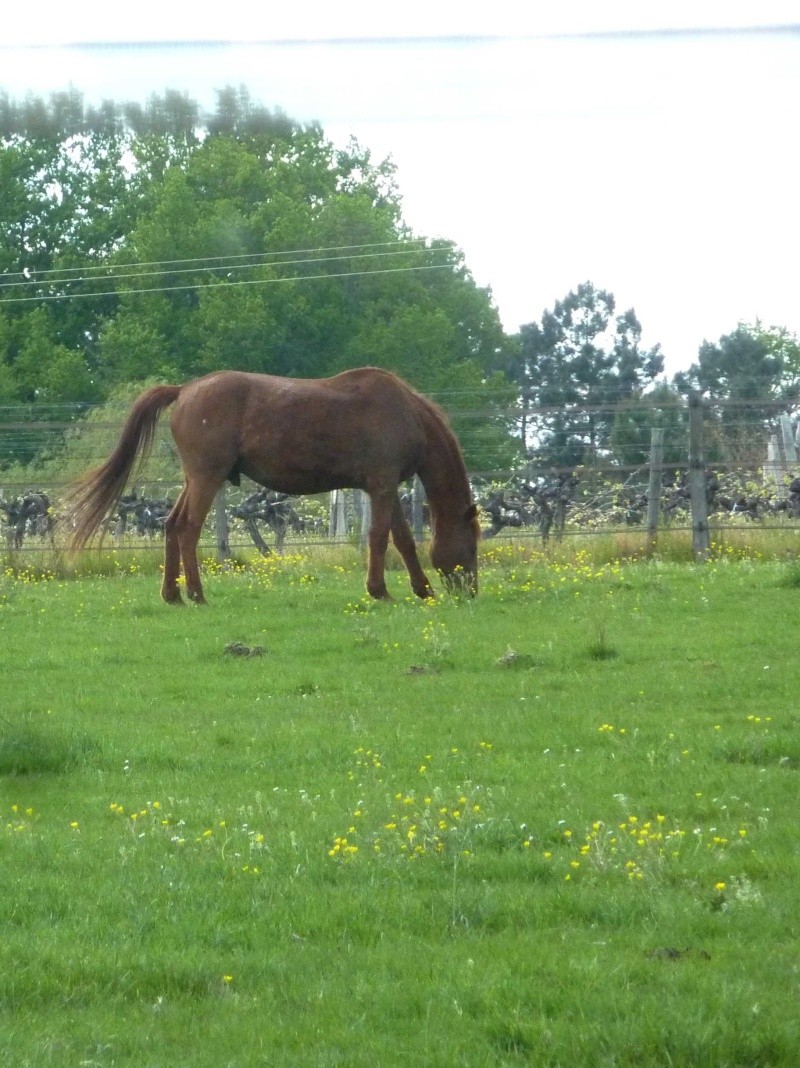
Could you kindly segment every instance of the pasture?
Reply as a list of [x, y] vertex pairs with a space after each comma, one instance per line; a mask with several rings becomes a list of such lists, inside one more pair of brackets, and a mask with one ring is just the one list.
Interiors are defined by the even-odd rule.
[[483, 547], [480, 596], [423, 602], [411, 595], [404, 572], [388, 573], [392, 604], [367, 600], [359, 554], [272, 557], [226, 571], [208, 564], [204, 577], [210, 607], [163, 605], [156, 575], [123, 560], [115, 574], [71, 580], [9, 567], [0, 578], [0, 917], [0, 1060], [16, 1066], [482, 1065], [794, 1065], [798, 1049], [800, 833], [799, 574], [794, 563], [725, 558], [705, 564], [598, 563], [579, 551], [558, 561], [499, 542]]

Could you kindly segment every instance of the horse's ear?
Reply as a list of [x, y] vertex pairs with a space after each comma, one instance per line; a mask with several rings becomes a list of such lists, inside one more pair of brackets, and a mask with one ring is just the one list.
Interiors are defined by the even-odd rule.
[[477, 518], [479, 513], [478, 505], [476, 503], [472, 503], [465, 512], [464, 517], [465, 522], [471, 522]]

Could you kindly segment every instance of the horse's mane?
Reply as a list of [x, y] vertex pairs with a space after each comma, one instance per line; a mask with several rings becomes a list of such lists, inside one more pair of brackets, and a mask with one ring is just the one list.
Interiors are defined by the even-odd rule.
[[[392, 371], [376, 367], [369, 367], [364, 369], [384, 376], [392, 380], [400, 388], [411, 395], [421, 407], [431, 414], [433, 418], [445, 428], [449, 435], [455, 439], [448, 416], [442, 407], [410, 385], [407, 381]], [[460, 453], [460, 449], [456, 438], [455, 443]]]
[[[447, 450], [453, 468], [463, 476], [464, 486], [471, 502], [472, 495], [464, 457], [458, 438], [453, 430], [448, 416], [440, 405], [416, 390], [402, 379], [390, 372], [385, 372], [410, 393], [417, 405], [423, 412], [429, 425], [434, 426], [438, 432], [439, 444]], [[480, 538], [481, 530], [477, 506], [470, 521], [476, 537]]]

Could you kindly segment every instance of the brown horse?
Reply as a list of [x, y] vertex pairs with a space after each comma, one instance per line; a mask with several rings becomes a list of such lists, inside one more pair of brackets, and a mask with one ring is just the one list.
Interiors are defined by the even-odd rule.
[[370, 367], [347, 371], [329, 379], [307, 380], [231, 371], [216, 372], [182, 386], [164, 385], [150, 388], [136, 399], [114, 451], [104, 464], [83, 476], [74, 491], [76, 522], [71, 548], [76, 551], [89, 541], [123, 492], [137, 458], [148, 454], [161, 410], [174, 403], [170, 426], [184, 468], [184, 487], [165, 524], [165, 566], [161, 596], [169, 603], [181, 602], [178, 580], [182, 559], [188, 598], [204, 604], [197, 558], [198, 537], [215, 496], [226, 480], [238, 485], [241, 474], [270, 489], [294, 495], [319, 493], [341, 488], [360, 488], [368, 494], [372, 505], [367, 590], [374, 598], [388, 598], [384, 572], [389, 532], [406, 565], [414, 592], [421, 597], [432, 596], [432, 588], [419, 562], [413, 538], [398, 496], [399, 483], [417, 473], [426, 489], [432, 521], [431, 562], [449, 586], [460, 584], [477, 593], [477, 545], [479, 525], [460, 448], [440, 409], [393, 374]]

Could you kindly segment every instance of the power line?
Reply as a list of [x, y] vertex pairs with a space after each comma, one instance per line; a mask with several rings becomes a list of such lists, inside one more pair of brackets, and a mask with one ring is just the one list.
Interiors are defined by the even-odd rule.
[[267, 285], [313, 281], [327, 281], [339, 279], [429, 271], [454, 268], [453, 263], [447, 263], [361, 271], [341, 272], [268, 279], [237, 280], [233, 281], [221, 280], [217, 286], [211, 287], [209, 282], [202, 282], [186, 285], [129, 289], [121, 291], [115, 290], [99, 292], [54, 294], [29, 297], [0, 298], [0, 306], [7, 304], [52, 302], [99, 297], [108, 297], [125, 295], [163, 293], [195, 290], [208, 287], [217, 288], [236, 286]]
[[[346, 254], [341, 256], [324, 256], [301, 259], [285, 259], [269, 263], [255, 262], [240, 264], [224, 264], [182, 268], [163, 268], [158, 270], [105, 275], [100, 278], [84, 276], [72, 278], [53, 278], [46, 284], [53, 285], [60, 283], [71, 285], [80, 283], [102, 281], [107, 279], [115, 281], [132, 278], [144, 278], [166, 274], [174, 275], [191, 274], [201, 271], [207, 272], [222, 271], [230, 272], [258, 268], [330, 263], [355, 260], [417, 255], [426, 252], [450, 251], [447, 249], [418, 249], [414, 248]], [[0, 282], [0, 289], [30, 285], [32, 281], [27, 280], [20, 282]], [[1, 303], [6, 298], [0, 298]]]
[[[390, 241], [287, 250], [261, 253], [248, 253], [202, 257], [190, 257], [172, 260], [126, 261], [93, 265], [87, 264], [79, 267], [40, 269], [7, 273], [3, 278], [20, 276], [22, 280], [18, 282], [0, 282], [0, 287], [30, 284], [40, 277], [95, 271], [115, 271], [119, 269], [154, 267], [169, 268], [184, 264], [210, 265], [214, 261], [223, 261], [216, 266], [222, 268], [229, 264], [233, 268], [237, 260], [287, 256], [302, 256], [315, 257], [321, 253], [350, 252], [367, 254], [365, 250], [386, 248], [400, 250], [406, 246], [423, 244], [421, 248], [409, 250], [419, 252], [453, 250], [456, 244], [451, 241], [442, 241], [438, 247], [426, 247], [426, 237]], [[307, 262], [303, 260], [289, 260], [285, 262]], [[87, 277], [76, 280], [92, 280]], [[179, 273], [173, 269], [168, 273]]]

